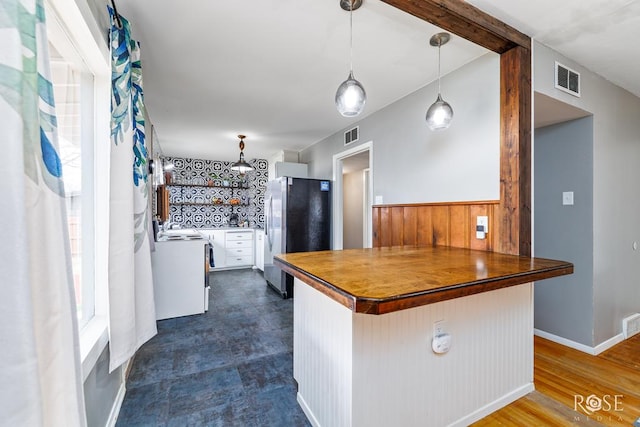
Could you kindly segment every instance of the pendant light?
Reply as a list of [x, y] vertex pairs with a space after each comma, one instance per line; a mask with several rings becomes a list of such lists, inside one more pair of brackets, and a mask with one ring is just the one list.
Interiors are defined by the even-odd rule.
[[353, 48], [353, 29], [352, 14], [353, 10], [358, 9], [362, 4], [362, 0], [341, 0], [340, 3], [341, 8], [349, 11], [350, 19], [350, 71], [348, 77], [338, 88], [335, 97], [336, 108], [341, 115], [347, 117], [353, 117], [358, 115], [363, 111], [366, 100], [366, 93], [364, 88], [361, 83], [354, 78], [353, 73], [353, 62], [352, 58]]
[[239, 161], [235, 163], [231, 166], [231, 170], [238, 171], [242, 175], [247, 172], [254, 170], [254, 168], [245, 161], [244, 158], [243, 150], [245, 146], [244, 141], [245, 135], [237, 135], [240, 140], [239, 145], [240, 150], [240, 154]]
[[426, 114], [426, 120], [428, 125], [431, 130], [444, 130], [449, 127], [453, 117], [453, 111], [451, 106], [447, 102], [442, 99], [441, 94], [440, 81], [441, 77], [440, 64], [441, 66], [440, 55], [441, 46], [445, 44], [450, 40], [450, 34], [443, 32], [432, 36], [430, 40], [430, 45], [438, 48], [438, 95], [436, 100], [429, 108]]

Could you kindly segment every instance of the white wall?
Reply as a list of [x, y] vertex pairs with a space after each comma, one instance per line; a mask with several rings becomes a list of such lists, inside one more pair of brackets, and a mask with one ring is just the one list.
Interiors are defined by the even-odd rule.
[[[594, 316], [592, 346], [598, 345], [621, 332], [621, 319], [631, 313], [640, 312], [640, 252], [632, 249], [633, 241], [640, 241], [640, 222], [637, 217], [640, 210], [640, 121], [640, 99], [536, 41], [534, 45], [534, 87], [536, 91], [587, 111], [593, 114], [593, 165], [584, 165], [584, 167], [593, 167], [593, 272]], [[581, 73], [581, 85], [582, 95], [579, 99], [554, 88], [554, 64], [555, 60]]]
[[[437, 96], [437, 82], [434, 82], [347, 127], [360, 126], [360, 141], [373, 141], [375, 152], [373, 159], [373, 186], [375, 195], [382, 195], [384, 203], [405, 203], [482, 200], [499, 200], [499, 151], [500, 145], [499, 90], [499, 58], [497, 54], [489, 53], [443, 77], [442, 82], [442, 97], [451, 104], [454, 111], [454, 120], [448, 130], [434, 133], [428, 129], [425, 119], [426, 112]], [[309, 164], [310, 177], [330, 179], [332, 175], [332, 156], [345, 150], [343, 138], [346, 128], [300, 152], [301, 162]], [[375, 97], [375, 91], [371, 90], [367, 96]]]

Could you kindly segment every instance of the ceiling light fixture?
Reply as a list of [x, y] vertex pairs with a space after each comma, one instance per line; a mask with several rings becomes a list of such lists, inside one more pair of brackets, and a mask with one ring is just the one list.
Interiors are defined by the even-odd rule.
[[426, 120], [428, 125], [431, 130], [444, 130], [449, 127], [453, 117], [453, 111], [451, 105], [442, 99], [441, 94], [440, 81], [441, 77], [440, 64], [441, 66], [440, 55], [441, 46], [447, 43], [450, 39], [450, 34], [443, 32], [432, 36], [430, 40], [430, 45], [438, 48], [438, 95], [436, 100], [429, 108], [426, 114]]
[[245, 135], [237, 135], [240, 140], [239, 145], [240, 150], [240, 154], [239, 161], [235, 163], [231, 166], [231, 170], [238, 171], [242, 175], [247, 172], [254, 170], [254, 168], [245, 161], [244, 156], [243, 150], [245, 146], [244, 141]]
[[354, 78], [353, 73], [353, 28], [352, 11], [358, 9], [362, 4], [362, 0], [340, 0], [340, 7], [345, 10], [349, 11], [350, 21], [350, 72], [347, 79], [338, 88], [335, 97], [336, 108], [341, 115], [347, 117], [353, 117], [358, 115], [363, 111], [366, 100], [366, 93], [364, 88], [361, 83]]

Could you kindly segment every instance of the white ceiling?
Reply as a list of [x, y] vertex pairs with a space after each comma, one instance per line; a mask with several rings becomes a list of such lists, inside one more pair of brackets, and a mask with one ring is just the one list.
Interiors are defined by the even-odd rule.
[[[440, 29], [377, 0], [365, 0], [363, 6], [354, 12], [354, 75], [365, 87], [368, 97], [364, 115], [350, 120], [339, 115], [334, 104], [335, 91], [349, 73], [349, 17], [336, 0], [305, 0], [207, 1], [192, 2], [189, 8], [182, 2], [163, 0], [116, 0], [118, 11], [131, 22], [133, 37], [141, 42], [145, 100], [163, 152], [167, 155], [226, 160], [238, 160], [238, 134], [247, 134], [245, 153], [247, 159], [268, 158], [281, 149], [300, 151], [379, 109], [437, 79], [437, 50], [429, 45], [429, 38]], [[443, 74], [485, 54], [486, 50], [458, 37], [453, 37], [451, 42], [442, 48]], [[436, 98], [424, 100], [425, 111]]]
[[481, 0], [467, 0], [473, 5], [575, 61], [617, 85], [640, 97], [640, 1], [636, 0]]
[[[297, 151], [313, 144], [425, 85], [437, 79], [437, 50], [428, 44], [429, 37], [440, 29], [377, 0], [364, 0], [363, 6], [354, 13], [354, 72], [367, 91], [368, 98], [363, 117], [345, 119], [334, 108], [335, 89], [348, 75], [349, 35], [348, 13], [339, 8], [339, 0], [310, 0], [202, 1], [189, 3], [163, 0], [116, 0], [118, 11], [131, 22], [133, 35], [142, 45], [145, 100], [164, 155], [236, 161], [238, 154], [237, 133], [247, 134], [245, 153], [247, 159], [268, 158], [281, 149]], [[535, 0], [469, 0], [471, 4], [502, 20], [640, 97], [640, 0]], [[443, 75], [483, 54], [487, 51], [456, 36], [442, 50]], [[425, 111], [433, 100], [425, 98]]]

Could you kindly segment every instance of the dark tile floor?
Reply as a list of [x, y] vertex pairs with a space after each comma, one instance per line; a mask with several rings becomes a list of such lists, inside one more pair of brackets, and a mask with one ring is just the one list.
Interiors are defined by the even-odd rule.
[[310, 426], [296, 400], [296, 389], [292, 374], [292, 356], [293, 300], [284, 300], [267, 286], [260, 272], [249, 269], [211, 273], [212, 283], [209, 310], [206, 314], [158, 321], [158, 334], [141, 348], [136, 355], [127, 383], [127, 390], [117, 423], [118, 427], [145, 426]]

